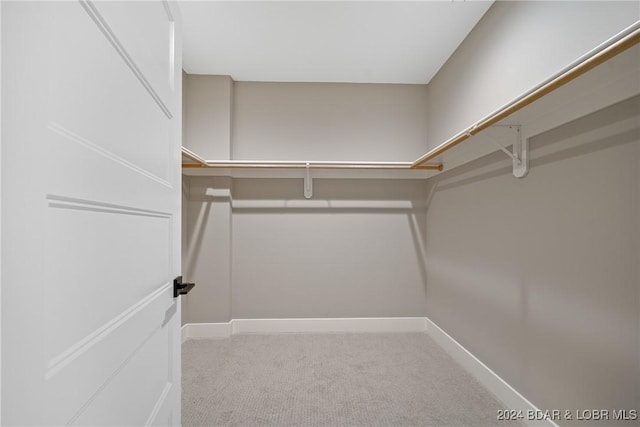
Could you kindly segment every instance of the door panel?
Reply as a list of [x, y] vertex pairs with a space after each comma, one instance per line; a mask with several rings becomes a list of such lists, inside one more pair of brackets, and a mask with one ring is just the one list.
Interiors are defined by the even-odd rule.
[[173, 297], [172, 279], [180, 274], [180, 212], [181, 56], [178, 11], [174, 4], [159, 2], [132, 3], [126, 2], [101, 3], [81, 2], [2, 3], [2, 82], [3, 90], [2, 203], [3, 207], [2, 276], [3, 289], [2, 312], [2, 425], [107, 425], [180, 425], [180, 306]]
[[[50, 70], [52, 79], [49, 101], [50, 127], [63, 135], [93, 148], [98, 153], [103, 153], [150, 174], [165, 182], [170, 182], [171, 165], [169, 161], [173, 143], [172, 126], [174, 121], [170, 120], [139, 79], [147, 80], [142, 73], [140, 79], [130, 67], [146, 69], [150, 67], [139, 66], [134, 60], [125, 61], [110, 39], [116, 36], [109, 32], [109, 38], [88, 15], [87, 11], [74, 2], [58, 6], [66, 11], [51, 18], [53, 28], [64, 28], [64, 31], [55, 31], [50, 40], [54, 59]], [[108, 9], [115, 7], [127, 9], [131, 5], [114, 2]], [[164, 11], [162, 4], [154, 3], [148, 4]], [[164, 68], [167, 64], [158, 64], [157, 68]], [[166, 12], [164, 18], [167, 25]]]
[[[117, 379], [128, 372], [125, 368], [133, 361], [149, 353], [145, 350], [151, 338], [158, 333], [174, 329], [169, 326], [162, 327], [161, 313], [171, 313], [174, 309], [166, 302], [172, 298], [172, 286], [166, 286], [116, 318], [75, 347], [54, 365], [51, 365], [45, 374], [46, 378], [45, 413], [43, 418], [48, 425], [76, 424], [78, 418], [86, 419], [85, 412], [93, 407], [98, 397]], [[171, 342], [165, 342], [166, 346], [161, 353], [153, 355], [144, 361], [152, 366], [165, 359], [169, 360], [168, 346], [180, 346], [172, 332]], [[172, 392], [179, 392], [179, 383], [175, 382], [176, 374], [165, 371], [160, 379], [172, 383]], [[139, 403], [149, 396], [140, 396], [125, 391], [121, 397]], [[140, 404], [138, 418], [144, 418], [149, 416], [153, 408]], [[98, 418], [84, 425], [100, 424], [110, 424], [106, 419]], [[132, 421], [127, 425], [138, 425]], [[179, 424], [179, 417], [173, 421]]]
[[153, 91], [152, 96], [156, 98], [160, 108], [166, 109], [167, 114], [174, 115], [173, 106], [171, 100], [174, 87], [174, 59], [173, 55], [174, 21], [173, 13], [163, 2], [131, 1], [125, 4], [120, 2], [97, 2], [93, 4], [97, 13], [101, 15], [108, 24], [110, 29], [117, 37], [119, 42], [126, 50], [132, 62], [144, 77], [144, 85], [149, 87]]
[[[113, 379], [97, 397], [89, 409], [82, 414], [73, 424], [81, 426], [92, 425], [98, 419], [102, 425], [149, 425], [157, 416], [156, 412], [164, 405], [164, 401], [170, 394], [173, 383], [172, 378], [168, 377], [170, 362], [166, 347], [169, 340], [167, 329], [162, 329], [155, 332], [132, 357], [123, 368], [122, 372]], [[137, 400], [126, 397], [132, 395], [138, 396]]]
[[[45, 320], [46, 352], [49, 367], [70, 350], [144, 298], [168, 283], [167, 278], [171, 277], [170, 264], [170, 216], [151, 212], [132, 211], [110, 205], [101, 205], [49, 198], [45, 245], [46, 255], [44, 277], [47, 284], [45, 291]], [[71, 252], [58, 248], [75, 248]]]

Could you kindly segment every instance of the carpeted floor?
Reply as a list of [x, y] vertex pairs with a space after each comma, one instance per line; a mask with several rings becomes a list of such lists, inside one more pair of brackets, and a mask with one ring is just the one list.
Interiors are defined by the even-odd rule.
[[505, 407], [462, 368], [427, 335], [422, 333], [393, 334], [307, 334], [239, 335], [217, 340], [190, 340], [183, 344], [183, 388], [182, 421], [184, 426], [487, 426], [508, 425], [497, 421], [496, 412]]

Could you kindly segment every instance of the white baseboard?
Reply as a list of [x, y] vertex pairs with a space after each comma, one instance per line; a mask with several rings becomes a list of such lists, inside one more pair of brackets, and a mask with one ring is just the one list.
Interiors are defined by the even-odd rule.
[[374, 332], [426, 332], [450, 355], [485, 387], [504, 403], [506, 409], [521, 411], [524, 415], [523, 422], [530, 426], [547, 426], [559, 427], [554, 422], [546, 420], [527, 420], [528, 411], [538, 411], [535, 406], [459, 343], [429, 319], [425, 317], [408, 317], [406, 318], [313, 318], [291, 319], [234, 319], [229, 322], [186, 324], [182, 327], [182, 340], [204, 338], [226, 338], [236, 334], [289, 333]]
[[231, 321], [233, 334], [252, 333], [306, 333], [319, 332], [323, 333], [334, 332], [425, 332], [424, 318], [408, 318], [313, 318], [291, 319], [235, 319]]
[[310, 333], [317, 332], [321, 333], [340, 332], [344, 333], [353, 332], [425, 332], [425, 317], [403, 317], [401, 318], [310, 318], [288, 319], [234, 319], [229, 322], [215, 323], [201, 323], [185, 324], [182, 328], [182, 335], [183, 343], [186, 339], [195, 338], [224, 338], [236, 334], [285, 333]]
[[518, 411], [522, 413], [524, 417], [523, 422], [530, 426], [551, 426], [558, 427], [558, 425], [552, 421], [548, 420], [529, 420], [536, 417], [528, 417], [529, 411], [538, 411], [538, 408], [529, 401], [487, 366], [453, 338], [428, 318], [425, 318], [426, 328], [426, 332], [450, 355], [485, 387], [490, 391], [501, 401], [505, 404], [505, 409], [509, 409]]
[[196, 323], [186, 324], [182, 326], [182, 343], [188, 339], [213, 338], [226, 338], [232, 335], [232, 322], [226, 322], [224, 323]]

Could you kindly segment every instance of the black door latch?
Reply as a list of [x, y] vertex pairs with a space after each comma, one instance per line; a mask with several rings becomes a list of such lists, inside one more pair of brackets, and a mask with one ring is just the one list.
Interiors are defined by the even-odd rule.
[[183, 283], [182, 280], [182, 276], [179, 276], [174, 279], [173, 294], [174, 298], [178, 297], [180, 295], [185, 295], [192, 290], [195, 285], [195, 283]]

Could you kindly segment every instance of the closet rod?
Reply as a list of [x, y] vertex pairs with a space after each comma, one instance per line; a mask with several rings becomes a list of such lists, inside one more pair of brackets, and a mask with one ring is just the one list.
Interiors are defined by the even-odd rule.
[[623, 52], [640, 42], [640, 20], [636, 22], [581, 57], [560, 71], [525, 93], [482, 119], [472, 126], [439, 145], [412, 163], [412, 168], [418, 168], [424, 163], [440, 155], [476, 134], [488, 128], [504, 119], [513, 113], [519, 110], [570, 82], [590, 70]]
[[[442, 171], [443, 165], [422, 165], [414, 168], [412, 162], [358, 162], [336, 161], [246, 161], [237, 160], [215, 161], [202, 159], [203, 161], [196, 164], [182, 164], [183, 168], [216, 168], [220, 169], [243, 168], [282, 169], [306, 169], [308, 164], [310, 168], [317, 169], [351, 169], [390, 170], [435, 170]], [[189, 150], [183, 147], [183, 152], [185, 156], [197, 161], [190, 156], [186, 154]]]
[[[191, 151], [183, 146], [182, 147], [182, 155], [197, 163], [199, 168], [200, 167], [207, 166], [207, 161]], [[185, 164], [183, 164], [184, 168]]]

